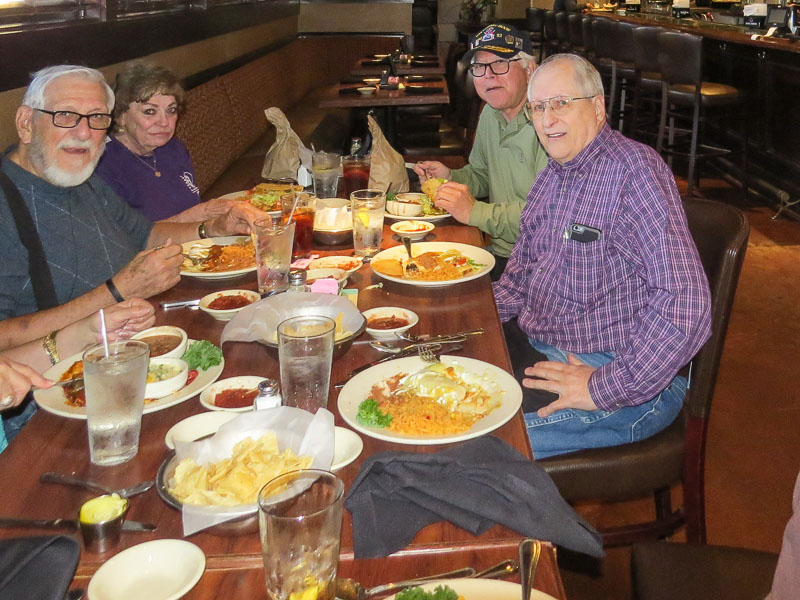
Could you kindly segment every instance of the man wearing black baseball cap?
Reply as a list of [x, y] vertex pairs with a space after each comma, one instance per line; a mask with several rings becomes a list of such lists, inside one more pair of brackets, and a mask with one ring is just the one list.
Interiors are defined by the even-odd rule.
[[520, 216], [530, 189], [537, 173], [547, 165], [547, 155], [540, 145], [532, 125], [522, 109], [526, 101], [527, 83], [536, 65], [532, 56], [529, 38], [512, 26], [498, 24], [486, 27], [475, 36], [465, 56], [471, 63], [470, 68], [477, 93], [486, 104], [481, 114], [468, 166], [452, 170], [437, 161], [420, 162], [414, 168], [423, 183], [429, 176], [451, 180], [439, 187], [435, 204], [449, 211], [456, 220], [479, 228], [491, 237], [491, 250], [497, 260], [491, 279], [499, 279], [519, 233]]

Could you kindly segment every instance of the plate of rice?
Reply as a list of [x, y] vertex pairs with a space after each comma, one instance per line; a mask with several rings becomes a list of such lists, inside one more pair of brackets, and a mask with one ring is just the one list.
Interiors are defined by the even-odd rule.
[[339, 394], [338, 409], [345, 422], [357, 431], [374, 438], [396, 443], [412, 445], [427, 445], [453, 443], [478, 437], [499, 428], [516, 414], [522, 404], [522, 389], [513, 376], [495, 365], [467, 357], [443, 355], [440, 363], [429, 363], [416, 356], [393, 360], [371, 367], [349, 380]]

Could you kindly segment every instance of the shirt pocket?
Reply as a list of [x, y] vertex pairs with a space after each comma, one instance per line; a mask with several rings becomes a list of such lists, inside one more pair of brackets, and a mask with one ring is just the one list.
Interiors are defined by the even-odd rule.
[[563, 290], [564, 297], [577, 304], [585, 307], [592, 304], [603, 295], [605, 255], [605, 248], [602, 239], [589, 242], [580, 242], [568, 239], [565, 244], [565, 253], [562, 272]]

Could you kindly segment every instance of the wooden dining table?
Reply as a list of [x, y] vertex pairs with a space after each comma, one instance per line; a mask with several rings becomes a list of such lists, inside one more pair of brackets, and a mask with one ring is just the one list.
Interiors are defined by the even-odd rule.
[[[435, 65], [432, 60], [429, 61], [415, 62], [412, 58], [412, 62], [403, 62], [395, 61], [394, 66], [398, 75], [444, 75], [446, 70], [444, 63], [441, 58], [438, 58]], [[356, 61], [350, 71], [351, 76], [368, 76], [380, 74], [383, 71], [389, 69], [389, 65], [384, 62], [377, 63], [378, 59], [374, 59], [366, 57], [362, 57]]]
[[[57, 416], [40, 409], [0, 457], [0, 516], [39, 518], [74, 518], [80, 505], [94, 495], [84, 490], [39, 482], [39, 474], [50, 470], [91, 479], [116, 489], [153, 478], [168, 454], [163, 438], [173, 424], [205, 410], [196, 397], [178, 404], [143, 416], [139, 452], [131, 461], [115, 467], [100, 467], [90, 464], [85, 421]], [[510, 370], [510, 364], [488, 276], [442, 288], [423, 288], [381, 280], [367, 264], [351, 275], [347, 288], [359, 288], [357, 304], [360, 310], [382, 306], [403, 306], [419, 314], [419, 323], [412, 332], [436, 334], [483, 328], [486, 333], [466, 339], [460, 354]], [[355, 559], [351, 513], [344, 511], [339, 570], [341, 576], [356, 578], [366, 586], [447, 571], [464, 565], [482, 569], [509, 558], [517, 558], [521, 534], [498, 524], [477, 537], [447, 522], [438, 522], [421, 529], [408, 546], [385, 558]], [[185, 597], [191, 600], [266, 598], [259, 537], [256, 530], [233, 534], [213, 528], [192, 535], [187, 539], [201, 548], [206, 557], [206, 570], [198, 584]], [[224, 281], [185, 277], [172, 289], [151, 299], [156, 308], [157, 324], [179, 325], [192, 339], [206, 339], [218, 345], [224, 324], [201, 311], [185, 309], [162, 310], [160, 302], [198, 298], [221, 289], [256, 289], [255, 273]], [[104, 555], [82, 551], [73, 587], [86, 587], [91, 576], [109, 558], [121, 550], [149, 540], [183, 537], [181, 515], [151, 490], [132, 499], [127, 519], [157, 524], [155, 532], [124, 532], [118, 546]], [[222, 378], [247, 374], [279, 378], [277, 352], [258, 343], [228, 342], [223, 347], [225, 362]], [[364, 447], [360, 457], [337, 472], [349, 489], [365, 459], [379, 452], [437, 452], [449, 445], [417, 446], [391, 443], [362, 435]], [[544, 544], [534, 587], [558, 599], [565, 597], [552, 545]], [[333, 361], [331, 381], [343, 379], [354, 368], [383, 355], [365, 343], [366, 333], [342, 356]], [[481, 245], [480, 231], [448, 221], [438, 224], [428, 239]], [[530, 458], [531, 453], [521, 412], [493, 433]], [[346, 426], [337, 409], [338, 390], [332, 388], [328, 404], [338, 426]], [[27, 529], [2, 529], [0, 538], [52, 533]], [[315, 254], [353, 254], [351, 245], [340, 248], [315, 246]], [[398, 245], [386, 221], [382, 247]]]

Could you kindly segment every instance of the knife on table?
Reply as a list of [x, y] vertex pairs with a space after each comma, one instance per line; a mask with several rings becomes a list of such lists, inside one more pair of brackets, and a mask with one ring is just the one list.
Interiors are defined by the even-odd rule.
[[[79, 523], [77, 519], [42, 519], [10, 518], [0, 518], [0, 528], [35, 528], [58, 529], [79, 529]], [[122, 522], [122, 531], [154, 531], [157, 527], [152, 524], [128, 520]]]

